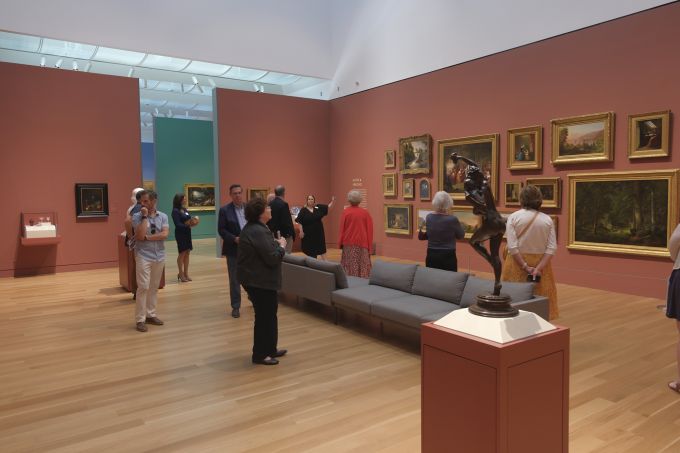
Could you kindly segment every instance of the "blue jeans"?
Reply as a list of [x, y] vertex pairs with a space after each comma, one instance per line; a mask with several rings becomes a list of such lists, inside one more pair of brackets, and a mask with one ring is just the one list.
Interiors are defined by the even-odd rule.
[[241, 296], [240, 285], [237, 276], [237, 256], [231, 256], [227, 255], [226, 257], [229, 281], [231, 305], [232, 309], [240, 309], [241, 303]]

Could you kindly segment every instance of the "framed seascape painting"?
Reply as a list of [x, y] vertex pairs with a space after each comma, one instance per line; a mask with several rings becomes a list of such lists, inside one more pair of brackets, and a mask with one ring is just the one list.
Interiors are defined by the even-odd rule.
[[552, 130], [552, 163], [556, 165], [560, 164], [583, 163], [613, 160], [613, 136], [614, 113], [610, 112], [566, 118], [551, 120]]
[[432, 155], [431, 151], [432, 141], [430, 134], [399, 139], [399, 169], [402, 174], [430, 174], [431, 168]]
[[670, 110], [665, 111], [655, 112], [629, 116], [629, 132], [628, 155], [629, 159], [635, 159], [653, 157], [664, 157], [669, 155]]
[[384, 154], [384, 168], [387, 169], [395, 169], [396, 167], [396, 154], [395, 150], [391, 149], [393, 150], [386, 150]]
[[492, 134], [438, 141], [438, 153], [439, 161], [438, 176], [439, 190], [445, 191], [451, 195], [454, 200], [465, 200], [463, 186], [467, 164], [460, 160], [455, 165], [449, 156], [455, 152], [460, 156], [468, 158], [477, 163], [489, 179], [492, 193], [497, 199], [498, 159], [498, 134]]
[[415, 179], [411, 178], [404, 178], [402, 181], [402, 193], [404, 199], [415, 199]]
[[575, 174], [568, 175], [569, 185], [569, 238], [567, 247], [570, 249], [666, 257], [670, 256], [668, 238], [678, 222], [678, 187], [677, 178], [678, 170], [655, 170], [651, 171]]
[[77, 218], [104, 217], [108, 217], [109, 213], [108, 194], [108, 185], [105, 183], [77, 183], [75, 186], [75, 194], [76, 214]]
[[560, 208], [561, 204], [561, 179], [558, 177], [552, 177], [548, 178], [526, 178], [526, 184], [535, 186], [540, 190], [543, 199], [542, 203], [542, 207], [547, 208]]
[[521, 182], [504, 182], [504, 206], [519, 206], [520, 204], [519, 195], [523, 185]]
[[417, 214], [417, 227], [418, 231], [421, 231], [425, 232], [426, 230], [426, 218], [428, 214], [433, 213], [436, 211], [424, 209], [418, 209]]
[[247, 198], [249, 200], [251, 200], [255, 198], [261, 198], [265, 200], [266, 200], [268, 195], [270, 191], [269, 187], [252, 187], [248, 189]]
[[411, 223], [412, 209], [412, 204], [386, 204], [384, 207], [384, 221], [385, 233], [401, 235], [412, 235]]
[[509, 129], [507, 135], [507, 168], [511, 170], [538, 169], [542, 169], [543, 141], [542, 126], [532, 126], [523, 128]]
[[391, 197], [397, 195], [396, 188], [396, 173], [384, 173], [382, 176], [382, 184], [383, 196], [387, 196]]
[[189, 183], [184, 185], [184, 192], [187, 202], [187, 211], [210, 211], [215, 210], [215, 191], [214, 184], [201, 184]]
[[421, 201], [427, 201], [431, 200], [431, 185], [429, 179], [421, 179], [419, 183], [418, 189], [419, 191], [419, 197]]

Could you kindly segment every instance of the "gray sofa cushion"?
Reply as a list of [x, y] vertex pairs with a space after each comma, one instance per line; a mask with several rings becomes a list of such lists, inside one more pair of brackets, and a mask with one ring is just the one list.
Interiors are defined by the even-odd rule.
[[468, 278], [470, 274], [465, 273], [455, 272], [418, 266], [415, 273], [412, 289], [412, 293], [416, 295], [420, 295], [459, 304]]
[[285, 254], [283, 257], [283, 262], [285, 262], [302, 266], [306, 266], [306, 256], [300, 255]]
[[349, 287], [351, 288], [361, 286], [368, 286], [369, 284], [369, 280], [365, 278], [358, 277], [352, 276], [347, 276], [348, 286]]
[[332, 292], [331, 299], [333, 304], [367, 314], [371, 314], [371, 304], [378, 300], [389, 299], [404, 296], [404, 292], [380, 286], [369, 285], [336, 290]]
[[398, 290], [411, 293], [412, 284], [417, 266], [416, 264], [408, 264], [387, 262], [376, 260], [373, 264], [369, 279], [370, 284]]
[[429, 317], [436, 314], [438, 319], [447, 313], [459, 308], [459, 306], [451, 303], [427, 297], [415, 295], [403, 295], [405, 296], [381, 300], [374, 301], [371, 306], [371, 314], [382, 319], [415, 328], [419, 328], [421, 323], [430, 321]]
[[307, 267], [335, 274], [336, 285], [338, 289], [348, 288], [348, 282], [346, 274], [340, 263], [328, 261], [324, 261], [320, 260], [310, 257], [306, 257], [305, 260]]
[[[494, 281], [490, 280], [482, 279], [473, 276], [469, 276], [460, 303], [461, 307], [467, 307], [475, 303], [478, 294], [493, 292]], [[501, 290], [501, 294], [506, 294], [511, 297], [512, 302], [519, 302], [531, 299], [533, 296], [534, 283], [528, 282], [501, 282], [502, 286]]]

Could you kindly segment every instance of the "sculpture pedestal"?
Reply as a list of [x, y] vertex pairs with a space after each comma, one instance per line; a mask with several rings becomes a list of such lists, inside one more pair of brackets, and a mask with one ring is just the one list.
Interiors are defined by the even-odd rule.
[[[422, 452], [434, 452], [553, 453], [568, 451], [569, 328], [556, 326], [553, 330], [502, 344], [428, 323], [421, 327], [422, 377]], [[486, 321], [497, 321], [491, 318], [480, 318]]]

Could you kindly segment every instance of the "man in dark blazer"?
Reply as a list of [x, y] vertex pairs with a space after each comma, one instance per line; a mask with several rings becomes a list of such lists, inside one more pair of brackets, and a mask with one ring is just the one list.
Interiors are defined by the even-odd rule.
[[246, 223], [244, 211], [243, 194], [243, 188], [238, 184], [232, 184], [229, 189], [229, 195], [233, 201], [220, 208], [218, 220], [218, 233], [223, 240], [222, 255], [226, 257], [229, 280], [231, 305], [232, 309], [231, 314], [235, 319], [240, 317], [241, 296], [240, 285], [237, 276], [237, 257], [239, 238], [242, 229]]
[[291, 253], [293, 244], [295, 237], [295, 232], [289, 206], [287, 202], [284, 200], [285, 194], [285, 187], [280, 185], [275, 188], [275, 198], [270, 202], [271, 214], [271, 219], [268, 224], [275, 236], [280, 232], [280, 236], [286, 239], [286, 253]]

